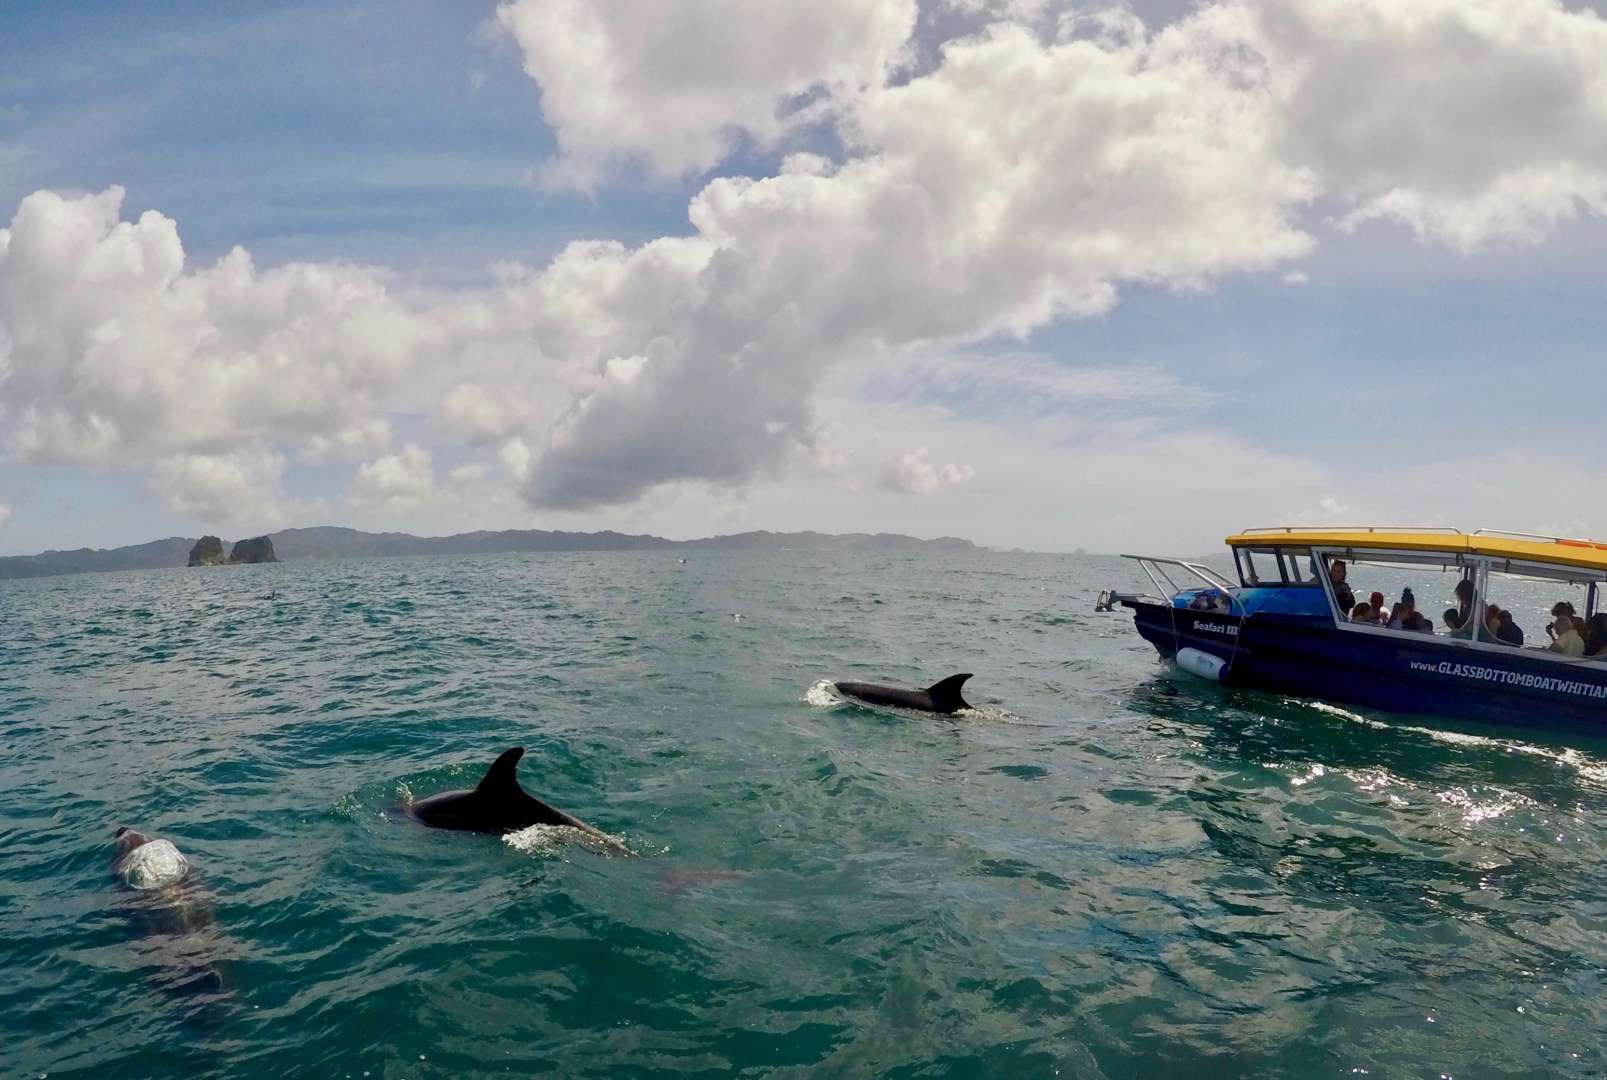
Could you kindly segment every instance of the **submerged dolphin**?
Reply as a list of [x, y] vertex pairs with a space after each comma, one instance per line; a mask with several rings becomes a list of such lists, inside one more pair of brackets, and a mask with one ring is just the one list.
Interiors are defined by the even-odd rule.
[[619, 841], [590, 825], [531, 796], [522, 789], [517, 780], [517, 765], [524, 752], [521, 746], [504, 751], [492, 764], [474, 789], [451, 791], [429, 797], [408, 807], [409, 815], [426, 826], [445, 829], [491, 833], [508, 833], [534, 825], [565, 826], [579, 830], [611, 847], [623, 848]]
[[833, 684], [838, 693], [855, 701], [871, 705], [890, 706], [943, 714], [949, 714], [972, 707], [961, 697], [961, 686], [972, 676], [969, 672], [950, 676], [923, 690], [912, 690], [855, 682], [839, 682]]
[[161, 889], [179, 884], [188, 875], [189, 865], [184, 855], [169, 840], [149, 837], [125, 826], [121, 826], [114, 832], [114, 870], [126, 885], [137, 890]]
[[131, 891], [118, 906], [135, 935], [130, 944], [138, 958], [157, 972], [157, 981], [168, 989], [211, 996], [227, 991], [218, 960], [230, 950], [215, 926], [212, 897], [198, 884], [187, 859], [171, 841], [146, 835], [123, 825], [114, 832], [113, 872]]

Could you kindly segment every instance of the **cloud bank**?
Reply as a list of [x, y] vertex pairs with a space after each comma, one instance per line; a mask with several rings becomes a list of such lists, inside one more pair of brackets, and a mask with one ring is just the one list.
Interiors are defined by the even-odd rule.
[[[660, 18], [622, 0], [513, 0], [496, 13], [534, 83], [559, 148], [553, 178], [592, 187], [633, 168], [660, 180], [707, 172], [747, 146], [775, 165], [760, 175], [714, 176], [689, 199], [689, 232], [636, 245], [578, 240], [540, 268], [508, 268], [482, 287], [444, 294], [409, 291], [382, 269], [327, 261], [261, 269], [238, 247], [212, 266], [188, 267], [176, 222], [153, 210], [125, 221], [120, 188], [82, 197], [43, 190], [24, 199], [0, 239], [0, 444], [15, 461], [146, 468], [175, 511], [223, 516], [263, 489], [275, 498], [289, 461], [349, 463], [354, 504], [405, 513], [435, 498], [434, 451], [449, 445], [493, 447], [504, 476], [533, 508], [570, 513], [631, 504], [657, 489], [699, 484], [726, 491], [813, 467], [822, 457], [821, 388], [835, 370], [896, 373], [912, 352], [927, 356], [932, 386], [983, 401], [1023, 396], [1062, 416], [1119, 395], [1128, 377], [1185, 410], [1203, 403], [1178, 377], [1152, 369], [1091, 369], [1043, 358], [1023, 364], [1016, 343], [1057, 322], [1107, 313], [1130, 287], [1201, 290], [1230, 275], [1269, 274], [1290, 282], [1327, 230], [1395, 224], [1420, 241], [1464, 253], [1539, 239], [1581, 215], [1607, 213], [1607, 22], [1548, 0], [1221, 0], [1157, 30], [1122, 12], [1059, 11], [1055, 5], [970, 5], [986, 25], [949, 41], [915, 41], [923, 22], [911, 0], [760, 4], [695, 0]], [[905, 492], [940, 491], [971, 479], [971, 463], [933, 458], [930, 431], [881, 450], [874, 483]], [[852, 402], [831, 423], [880, 424], [877, 400]], [[425, 425], [400, 451], [390, 447], [400, 415]]]

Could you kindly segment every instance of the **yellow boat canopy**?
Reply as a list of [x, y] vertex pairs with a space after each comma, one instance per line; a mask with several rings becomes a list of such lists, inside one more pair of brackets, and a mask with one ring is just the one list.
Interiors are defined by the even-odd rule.
[[1467, 533], [1452, 529], [1385, 527], [1274, 527], [1248, 530], [1225, 539], [1230, 547], [1308, 547], [1410, 551], [1463, 554], [1583, 568], [1607, 572], [1607, 543], [1589, 540], [1560, 538], [1485, 530]]

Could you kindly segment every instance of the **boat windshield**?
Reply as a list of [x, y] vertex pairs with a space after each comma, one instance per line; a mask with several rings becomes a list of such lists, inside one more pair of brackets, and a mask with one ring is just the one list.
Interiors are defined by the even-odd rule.
[[1291, 547], [1267, 547], [1263, 548], [1235, 547], [1234, 554], [1241, 582], [1245, 587], [1310, 587], [1320, 585], [1311, 549]]

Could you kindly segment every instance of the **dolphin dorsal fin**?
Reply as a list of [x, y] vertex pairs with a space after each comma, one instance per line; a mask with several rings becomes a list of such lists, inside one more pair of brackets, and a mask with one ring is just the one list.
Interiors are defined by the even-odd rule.
[[972, 677], [971, 673], [963, 673], [950, 676], [930, 686], [926, 691], [935, 707], [947, 711], [970, 707], [961, 696], [961, 689], [964, 683]]
[[514, 747], [502, 753], [487, 770], [476, 789], [480, 793], [490, 795], [499, 795], [520, 790], [517, 779], [517, 766], [525, 750], [521, 747]]

